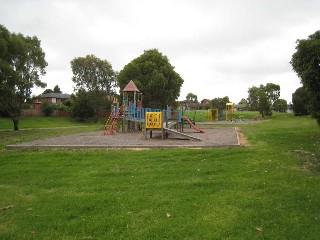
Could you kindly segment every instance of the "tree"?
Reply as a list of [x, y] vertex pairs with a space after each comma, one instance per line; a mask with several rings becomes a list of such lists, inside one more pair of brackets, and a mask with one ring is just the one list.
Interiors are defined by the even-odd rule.
[[292, 55], [291, 64], [294, 70], [297, 74], [301, 81], [310, 99], [310, 111], [312, 115], [317, 121], [317, 122], [320, 127], [320, 31], [316, 31], [316, 32], [308, 37], [308, 39], [296, 40], [296, 52]]
[[56, 85], [53, 90], [54, 93], [62, 93], [62, 92], [59, 86], [57, 85]]
[[267, 83], [265, 87], [262, 85], [260, 85], [261, 91], [263, 88], [265, 92], [266, 92], [268, 100], [272, 105], [279, 99], [280, 95], [280, 86], [276, 84], [271, 83]]
[[71, 115], [72, 117], [81, 120], [92, 117], [95, 115], [94, 109], [91, 103], [89, 102], [91, 101], [90, 94], [84, 90], [79, 90], [76, 95], [76, 96], [72, 102], [71, 109], [70, 107]]
[[196, 103], [198, 102], [197, 95], [196, 95], [192, 93], [188, 93], [186, 97], [186, 101]]
[[219, 109], [218, 110], [219, 112], [225, 110], [226, 108], [226, 103], [229, 103], [230, 101], [228, 96], [226, 96], [222, 98], [215, 98], [210, 101], [212, 109], [213, 108]]
[[174, 67], [170, 63], [167, 57], [163, 55], [157, 49], [145, 50], [144, 53], [127, 64], [120, 72], [118, 78], [119, 86], [121, 90], [127, 85], [130, 80], [134, 80], [136, 85], [143, 94], [144, 105], [149, 107], [162, 108], [166, 108], [167, 105], [173, 105], [180, 94], [180, 89], [183, 83], [183, 80], [178, 73], [174, 71]]
[[277, 101], [280, 95], [280, 86], [276, 84], [271, 83], [267, 83], [265, 87], [262, 83], [259, 88], [255, 86], [249, 88], [248, 93], [248, 97], [249, 109], [253, 111], [257, 111], [257, 110], [261, 113], [263, 117], [266, 116], [271, 116], [272, 114], [271, 108], [273, 105], [273, 103]]
[[273, 104], [273, 108], [275, 111], [282, 112], [286, 112], [286, 111], [288, 107], [287, 107], [288, 105], [286, 100], [284, 99], [277, 99]]
[[47, 102], [45, 102], [41, 104], [41, 110], [44, 114], [47, 118], [48, 117], [54, 112], [55, 108], [54, 104]]
[[257, 111], [259, 108], [258, 109], [259, 103], [259, 90], [260, 92], [259, 88], [258, 88], [254, 86], [253, 85], [250, 89], [249, 87], [248, 94], [248, 100], [247, 98], [248, 102], [249, 110], [253, 111]]
[[82, 96], [86, 91], [89, 98], [88, 103], [93, 109], [95, 119], [94, 120], [96, 123], [98, 120], [98, 113], [100, 109], [105, 105], [105, 101], [110, 103], [111, 96], [115, 93], [116, 81], [116, 74], [113, 70], [111, 64], [106, 60], [102, 60], [93, 55], [87, 55], [86, 57], [82, 57], [74, 58], [71, 62], [71, 66], [73, 74], [72, 80], [76, 85], [74, 90], [82, 91]]
[[296, 116], [307, 115], [309, 114], [309, 109], [308, 111], [309, 105], [309, 99], [307, 91], [303, 87], [299, 87], [292, 95], [292, 101], [293, 107], [292, 105], [293, 111]]
[[272, 115], [271, 106], [270, 102], [269, 102], [267, 93], [263, 91], [260, 91], [259, 98], [259, 111], [262, 116], [263, 117], [267, 116], [271, 116]]
[[52, 89], [47, 89], [41, 94], [52, 93], [62, 93], [62, 91], [61, 91], [59, 86], [57, 84], [52, 91]]
[[31, 97], [32, 89], [34, 86], [45, 87], [45, 83], [40, 81], [41, 76], [45, 75], [45, 68], [48, 64], [45, 60], [45, 54], [40, 46], [40, 40], [36, 37], [24, 36], [21, 34], [10, 33], [4, 26], [0, 25], [0, 104], [0, 108], [4, 109], [8, 113], [12, 120], [14, 125], [14, 130], [19, 130], [19, 122], [21, 115], [22, 104]]

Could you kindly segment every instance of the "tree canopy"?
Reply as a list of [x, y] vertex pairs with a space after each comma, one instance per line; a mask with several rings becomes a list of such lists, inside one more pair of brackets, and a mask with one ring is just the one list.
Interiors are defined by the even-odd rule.
[[229, 103], [230, 101], [228, 96], [226, 96], [222, 98], [215, 98], [210, 101], [211, 107], [211, 108], [215, 108], [218, 109], [219, 112], [224, 110], [225, 108], [226, 110], [226, 103]]
[[273, 108], [275, 111], [282, 112], [286, 112], [286, 111], [288, 107], [287, 101], [284, 99], [277, 99], [273, 104]]
[[307, 91], [303, 87], [299, 87], [292, 95], [292, 97], [293, 111], [296, 116], [307, 115], [309, 114], [309, 99]]
[[52, 89], [47, 89], [41, 94], [52, 93], [62, 93], [62, 92], [59, 86], [57, 85]]
[[314, 34], [310, 35], [307, 39], [297, 40], [296, 51], [292, 56], [291, 63], [293, 69], [297, 74], [301, 81], [309, 97], [310, 101], [310, 111], [313, 117], [317, 119], [318, 125], [320, 125], [320, 31], [316, 31]]
[[86, 57], [82, 57], [74, 58], [71, 62], [71, 66], [73, 74], [72, 80], [76, 85], [74, 89], [80, 93], [76, 95], [82, 99], [75, 100], [75, 103], [82, 103], [86, 101], [86, 106], [93, 108], [89, 111], [75, 111], [80, 114], [84, 112], [86, 116], [77, 116], [80, 117], [87, 117], [89, 113], [93, 113], [95, 118], [95, 123], [98, 119], [98, 113], [100, 109], [106, 107], [106, 102], [110, 102], [111, 97], [115, 93], [116, 81], [116, 74], [111, 65], [107, 60], [102, 60], [93, 55], [87, 55]]
[[280, 95], [280, 86], [276, 84], [272, 83], [267, 83], [265, 87], [262, 83], [259, 87], [253, 86], [248, 89], [248, 101], [249, 109], [253, 111], [258, 111], [262, 114], [263, 118], [265, 116], [271, 116], [272, 114], [272, 107], [275, 102], [279, 99]]
[[72, 80], [76, 84], [75, 91], [81, 89], [87, 91], [102, 91], [110, 94], [114, 92], [116, 85], [116, 75], [113, 69], [111, 64], [106, 60], [102, 60], [93, 55], [88, 55], [85, 57], [80, 57], [74, 58], [71, 62], [71, 66], [73, 74]]
[[196, 94], [190, 93], [188, 93], [186, 97], [186, 101], [191, 102], [197, 103], [198, 102], [198, 98]]
[[120, 90], [124, 89], [130, 80], [134, 80], [135, 84], [143, 94], [143, 98], [144, 106], [151, 107], [164, 108], [168, 105], [173, 105], [175, 101], [180, 95], [180, 89], [183, 83], [183, 80], [177, 72], [175, 72], [174, 67], [170, 63], [167, 57], [165, 56], [156, 49], [145, 50], [144, 53], [130, 62], [119, 72], [118, 79]]
[[45, 54], [40, 45], [40, 41], [36, 36], [31, 37], [20, 34], [10, 33], [4, 26], [0, 25], [0, 108], [4, 109], [9, 115], [13, 121], [14, 125], [14, 130], [19, 130], [19, 122], [21, 114], [22, 104], [31, 97], [32, 89], [34, 86], [45, 87], [47, 83], [41, 82], [40, 77], [46, 74], [45, 69], [47, 63], [45, 60]]

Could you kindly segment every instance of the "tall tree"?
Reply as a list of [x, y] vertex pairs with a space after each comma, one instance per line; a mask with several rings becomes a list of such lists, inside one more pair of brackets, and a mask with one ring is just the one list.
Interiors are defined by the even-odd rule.
[[77, 91], [82, 91], [81, 96], [85, 95], [89, 97], [90, 101], [89, 103], [92, 108], [94, 113], [95, 121], [96, 123], [98, 120], [98, 113], [100, 109], [104, 106], [106, 101], [110, 101], [110, 97], [115, 93], [116, 81], [116, 74], [112, 68], [112, 65], [106, 60], [102, 60], [93, 55], [87, 55], [86, 57], [82, 57], [74, 58], [71, 62], [71, 66], [73, 74], [72, 80], [76, 84], [75, 89]]
[[192, 93], [188, 93], [186, 97], [186, 100], [189, 102], [197, 103], [198, 102], [197, 95]]
[[259, 87], [254, 86], [248, 89], [248, 97], [249, 109], [253, 111], [257, 111], [258, 110], [262, 115], [263, 116], [271, 116], [272, 114], [271, 108], [273, 105], [273, 103], [277, 101], [280, 95], [280, 86], [276, 84], [271, 83], [267, 83], [265, 87], [262, 83]]
[[307, 91], [303, 87], [299, 87], [292, 95], [292, 97], [293, 111], [296, 116], [304, 115], [308, 115], [309, 113], [309, 99]]
[[262, 91], [260, 91], [259, 96], [259, 111], [262, 116], [263, 117], [267, 116], [271, 116], [272, 114], [271, 109], [271, 105], [268, 99], [268, 96], [266, 92]]
[[310, 35], [307, 39], [297, 40], [296, 51], [292, 56], [291, 62], [293, 69], [297, 74], [300, 79], [303, 86], [307, 92], [310, 99], [310, 110], [313, 117], [316, 118], [318, 124], [320, 127], [320, 31], [316, 31], [314, 34]]
[[267, 95], [268, 100], [273, 106], [274, 102], [275, 102], [279, 99], [280, 95], [280, 86], [276, 84], [272, 83], [267, 83], [265, 87], [264, 88], [262, 84], [261, 90], [262, 89], [264, 89]]
[[45, 68], [48, 64], [45, 60], [45, 54], [40, 45], [40, 40], [36, 37], [24, 36], [21, 34], [10, 33], [4, 26], [0, 25], [0, 107], [6, 111], [10, 116], [14, 125], [14, 130], [19, 130], [19, 122], [21, 115], [22, 104], [31, 97], [32, 89], [34, 86], [45, 87], [46, 83], [40, 81], [41, 76], [45, 75]]
[[256, 86], [252, 86], [252, 87], [248, 89], [248, 99], [247, 97], [248, 102], [249, 110], [253, 111], [257, 111], [259, 108], [259, 96], [260, 90]]
[[165, 56], [156, 49], [145, 50], [144, 53], [127, 64], [120, 72], [118, 78], [119, 85], [121, 90], [125, 87], [130, 80], [134, 80], [135, 84], [143, 94], [144, 105], [150, 107], [164, 108], [168, 105], [173, 105], [180, 94], [180, 89], [183, 83], [183, 80], [177, 72], [175, 72], [174, 67], [170, 63], [167, 57]]
[[54, 93], [62, 93], [62, 92], [59, 86], [57, 85], [56, 85], [53, 90]]

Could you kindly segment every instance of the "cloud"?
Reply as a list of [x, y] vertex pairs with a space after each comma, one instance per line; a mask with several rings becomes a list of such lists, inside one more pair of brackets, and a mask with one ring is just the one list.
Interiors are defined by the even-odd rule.
[[[51, 89], [57, 83], [64, 92], [73, 92], [70, 62], [73, 58], [90, 54], [109, 61], [115, 70], [120, 70], [129, 62], [143, 53], [146, 49], [157, 48], [166, 56], [185, 81], [182, 87], [180, 100], [190, 92], [198, 95], [198, 99], [229, 96], [235, 103], [247, 95], [247, 89], [252, 86], [273, 82], [281, 85], [281, 96], [291, 102], [291, 94], [300, 85], [299, 80], [292, 71], [289, 62], [294, 51], [296, 38], [304, 38], [318, 30], [320, 2], [315, 0], [268, 0], [221, 1], [213, 0], [138, 0], [134, 1], [124, 0], [93, 1], [77, 0], [67, 0], [47, 1], [33, 0], [29, 1], [17, 0], [7, 1], [1, 0], [0, 22], [10, 30], [31, 36], [36, 35], [41, 41], [48, 63], [47, 74], [43, 79]], [[36, 89], [35, 93], [40, 93], [42, 89]]]

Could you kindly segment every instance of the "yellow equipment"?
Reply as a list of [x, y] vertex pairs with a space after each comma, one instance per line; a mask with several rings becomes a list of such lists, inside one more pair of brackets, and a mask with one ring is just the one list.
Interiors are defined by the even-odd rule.
[[218, 121], [218, 109], [208, 109], [208, 121]]
[[226, 121], [230, 121], [234, 122], [235, 120], [235, 104], [233, 103], [226, 103]]

